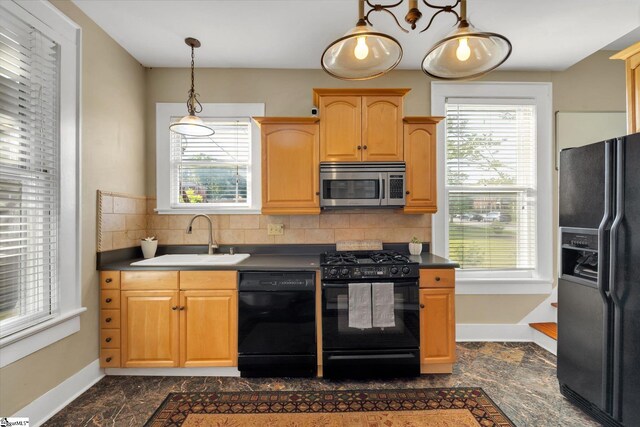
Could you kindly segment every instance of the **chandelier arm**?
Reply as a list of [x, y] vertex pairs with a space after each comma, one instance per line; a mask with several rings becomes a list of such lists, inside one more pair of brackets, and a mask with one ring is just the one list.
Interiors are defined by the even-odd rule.
[[423, 3], [428, 7], [434, 9], [438, 9], [447, 10], [449, 11], [454, 8], [457, 7], [461, 0], [456, 0], [455, 4], [451, 5], [447, 5], [443, 6], [435, 5], [430, 4], [427, 0], [423, 0]]
[[448, 13], [452, 13], [456, 15], [456, 22], [460, 22], [460, 17], [455, 11], [451, 10], [449, 10], [441, 9], [432, 16], [428, 24], [424, 29], [419, 32], [422, 33], [428, 30], [431, 26], [434, 21], [434, 20], [439, 14], [444, 12]]
[[374, 4], [371, 3], [370, 0], [365, 0], [366, 4], [371, 8], [364, 17], [364, 19], [369, 25], [373, 25], [369, 19], [369, 15], [373, 12], [378, 12], [383, 11], [391, 15], [398, 27], [405, 33], [409, 33], [409, 31], [404, 28], [400, 23], [394, 14], [389, 9], [394, 8], [401, 5], [404, 0], [401, 0], [396, 3], [388, 5]]

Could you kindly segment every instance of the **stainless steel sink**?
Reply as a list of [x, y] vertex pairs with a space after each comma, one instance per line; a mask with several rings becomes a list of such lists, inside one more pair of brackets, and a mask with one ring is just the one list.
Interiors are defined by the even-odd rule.
[[209, 266], [234, 265], [250, 257], [250, 254], [215, 254], [211, 255], [205, 254], [170, 254], [131, 263], [132, 266]]

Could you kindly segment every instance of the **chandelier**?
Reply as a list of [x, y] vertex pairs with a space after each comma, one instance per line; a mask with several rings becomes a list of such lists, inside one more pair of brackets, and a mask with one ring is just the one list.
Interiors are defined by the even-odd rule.
[[[422, 71], [435, 78], [449, 80], [459, 80], [479, 77], [495, 69], [507, 60], [512, 50], [512, 45], [506, 37], [496, 33], [480, 31], [467, 20], [466, 0], [456, 0], [454, 4], [441, 6], [432, 4], [425, 0], [421, 0], [423, 4], [434, 12], [425, 27], [419, 33], [427, 31], [432, 25], [436, 17], [441, 14], [450, 14], [456, 17], [456, 28], [449, 34], [428, 50], [421, 64]], [[391, 16], [402, 32], [409, 33], [394, 14], [395, 9], [401, 6], [404, 0], [389, 5], [373, 4], [368, 0], [358, 0], [359, 16], [356, 26], [326, 48], [321, 58], [321, 63], [324, 70], [332, 76], [345, 80], [364, 80], [378, 77], [394, 69], [402, 58], [403, 51], [399, 42], [391, 36], [375, 30], [371, 24], [370, 15], [375, 12], [385, 12]], [[415, 31], [423, 15], [418, 6], [418, 0], [408, 0], [408, 13], [403, 19]], [[365, 3], [369, 9], [365, 14]], [[459, 13], [455, 10], [459, 6]]]

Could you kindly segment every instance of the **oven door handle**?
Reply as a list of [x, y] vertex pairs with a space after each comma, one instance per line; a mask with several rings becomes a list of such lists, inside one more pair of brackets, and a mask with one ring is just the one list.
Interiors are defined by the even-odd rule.
[[[417, 281], [406, 282], [402, 282], [384, 281], [384, 279], [369, 279], [372, 281], [362, 282], [363, 281], [357, 282], [350, 282], [353, 283], [394, 283], [394, 288], [415, 287], [419, 286]], [[348, 289], [348, 283], [326, 283], [322, 282], [322, 288], [329, 289]], [[380, 280], [379, 282], [375, 282], [375, 280]]]

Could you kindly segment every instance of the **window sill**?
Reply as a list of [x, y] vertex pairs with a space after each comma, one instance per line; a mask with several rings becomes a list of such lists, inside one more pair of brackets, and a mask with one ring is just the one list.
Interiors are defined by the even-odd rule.
[[549, 294], [552, 290], [553, 282], [549, 280], [539, 279], [494, 279], [488, 278], [484, 279], [472, 278], [456, 278], [456, 294], [463, 295], [508, 295], [543, 294]]
[[215, 208], [207, 207], [209, 208], [193, 209], [156, 209], [155, 212], [161, 215], [169, 214], [174, 215], [186, 214], [190, 215], [203, 214], [211, 215], [224, 214], [237, 214], [241, 215], [246, 214], [260, 214], [262, 209], [250, 208], [235, 209], [225, 208]]
[[79, 316], [87, 309], [83, 307], [78, 309], [63, 313], [56, 317], [47, 321], [33, 326], [23, 331], [18, 332], [0, 340], [0, 368], [4, 367], [39, 350], [56, 342], [80, 330], [80, 321]]

